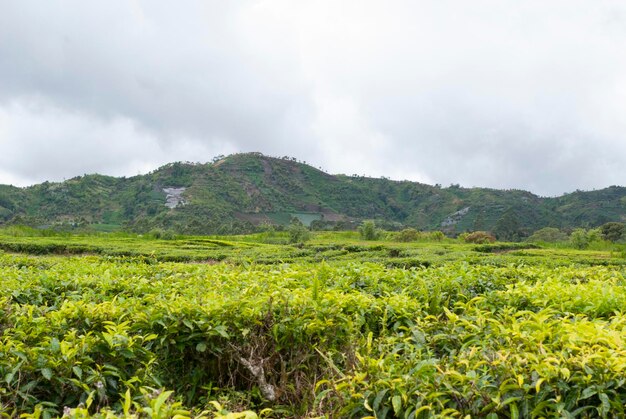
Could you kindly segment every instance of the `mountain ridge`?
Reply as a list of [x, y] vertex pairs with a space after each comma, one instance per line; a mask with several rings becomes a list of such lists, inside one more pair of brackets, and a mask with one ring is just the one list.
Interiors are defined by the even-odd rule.
[[293, 216], [317, 229], [352, 228], [364, 219], [375, 219], [388, 228], [412, 227], [425, 230], [442, 230], [451, 235], [465, 231], [484, 230], [494, 231], [506, 239], [521, 238], [540, 228], [548, 226], [569, 229], [577, 227], [594, 227], [610, 221], [626, 221], [626, 188], [617, 185], [593, 191], [577, 191], [556, 197], [541, 197], [531, 192], [516, 189], [466, 188], [455, 185], [444, 187], [403, 180], [339, 174], [333, 175], [289, 157], [272, 157], [257, 153], [240, 153], [214, 159], [211, 163], [169, 163], [147, 174], [128, 177], [117, 177], [95, 174], [80, 176], [60, 182], [46, 182], [21, 188], [8, 185], [0, 185], [0, 224], [22, 224], [38, 227], [77, 228], [110, 231], [121, 229], [144, 232], [157, 228], [192, 234], [219, 234], [251, 232], [263, 224], [286, 225]]

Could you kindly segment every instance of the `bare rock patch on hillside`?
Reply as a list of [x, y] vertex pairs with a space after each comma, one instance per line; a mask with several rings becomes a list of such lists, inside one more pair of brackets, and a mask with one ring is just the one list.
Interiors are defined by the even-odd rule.
[[166, 195], [166, 202], [165, 204], [168, 208], [173, 209], [180, 205], [185, 205], [186, 203], [182, 195], [186, 189], [185, 187], [181, 187], [177, 188], [173, 187], [163, 188], [163, 191]]

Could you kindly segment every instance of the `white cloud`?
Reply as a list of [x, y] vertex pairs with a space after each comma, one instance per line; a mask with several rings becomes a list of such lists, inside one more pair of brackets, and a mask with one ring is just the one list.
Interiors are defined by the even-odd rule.
[[57, 181], [83, 174], [96, 173], [121, 176], [148, 172], [165, 163], [176, 160], [190, 161], [209, 160], [215, 151], [226, 153], [233, 152], [232, 148], [222, 145], [212, 147], [206, 143], [179, 137], [175, 143], [161, 144], [150, 132], [139, 129], [131, 119], [120, 116], [106, 119], [58, 108], [34, 98], [15, 102], [6, 107], [0, 108], [0, 146], [3, 151], [0, 155], [0, 182], [22, 186], [47, 180]]
[[2, 180], [21, 184], [97, 171], [109, 174], [136, 174], [172, 160], [209, 160], [213, 155], [237, 151], [259, 151], [275, 155], [292, 155], [332, 171], [476, 186], [529, 189], [542, 194], [555, 194], [580, 188], [599, 188], [626, 180], [626, 54], [626, 5], [617, 0], [495, 1], [424, 0], [383, 2], [366, 0], [300, 2], [283, 0], [191, 1], [175, 7], [164, 1], [65, 2], [57, 7], [26, 0], [0, 5], [0, 132]]

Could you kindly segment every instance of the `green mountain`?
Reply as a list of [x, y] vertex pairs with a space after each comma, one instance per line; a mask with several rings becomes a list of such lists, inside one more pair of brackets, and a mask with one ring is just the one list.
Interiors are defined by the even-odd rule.
[[331, 175], [291, 158], [273, 158], [257, 153], [234, 154], [207, 164], [171, 163], [145, 175], [118, 178], [99, 175], [85, 175], [57, 183], [48, 182], [24, 188], [0, 185], [0, 224], [24, 224], [39, 227], [57, 227], [108, 230], [126, 229], [141, 232], [157, 228], [192, 234], [235, 233], [251, 231], [263, 224], [286, 225], [293, 216], [315, 228], [352, 228], [364, 219], [374, 219], [390, 228], [409, 226], [425, 230], [442, 230], [452, 234], [473, 230], [492, 230], [504, 238], [522, 237], [542, 227], [551, 226], [567, 229], [577, 227], [594, 227], [610, 221], [626, 221], [626, 188], [615, 186], [590, 192], [579, 191], [554, 198], [543, 198], [526, 191], [434, 186], [414, 182], [341, 175]]

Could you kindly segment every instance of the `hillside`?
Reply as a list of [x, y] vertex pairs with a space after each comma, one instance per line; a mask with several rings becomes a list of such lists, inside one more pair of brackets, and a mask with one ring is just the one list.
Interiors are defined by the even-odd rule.
[[289, 158], [273, 158], [256, 153], [234, 154], [207, 164], [171, 163], [148, 174], [125, 178], [96, 175], [79, 176], [60, 183], [47, 182], [24, 188], [0, 185], [0, 224], [24, 224], [39, 227], [59, 226], [110, 231], [125, 229], [142, 232], [157, 228], [192, 234], [234, 233], [250, 231], [262, 224], [286, 225], [293, 216], [316, 228], [351, 228], [364, 219], [377, 219], [391, 227], [409, 226], [427, 230], [443, 230], [451, 234], [472, 230], [494, 230], [503, 238], [514, 239], [546, 226], [566, 228], [597, 226], [609, 221], [626, 221], [626, 188], [615, 186], [590, 192], [579, 191], [554, 198], [543, 198], [526, 191], [460, 187], [455, 185], [445, 188], [413, 182], [329, 174]]

